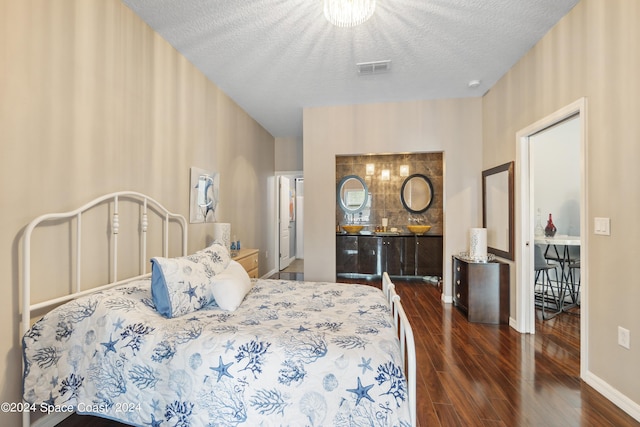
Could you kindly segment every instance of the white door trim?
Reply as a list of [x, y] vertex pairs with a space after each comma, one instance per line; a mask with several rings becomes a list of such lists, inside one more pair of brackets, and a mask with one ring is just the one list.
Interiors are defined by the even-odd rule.
[[[303, 171], [276, 171], [274, 174], [274, 181], [273, 185], [274, 197], [273, 209], [274, 209], [273, 216], [274, 220], [273, 224], [274, 234], [273, 246], [276, 255], [278, 255], [280, 242], [280, 234], [279, 211], [280, 207], [279, 192], [280, 176], [284, 176], [292, 179], [304, 177]], [[280, 271], [279, 260], [279, 256], [272, 256], [273, 261], [271, 261], [272, 265], [272, 270], [265, 276], [267, 277], [274, 273]]]
[[578, 114], [580, 119], [580, 159], [581, 181], [580, 204], [580, 233], [582, 242], [580, 251], [581, 271], [581, 317], [580, 321], [581, 363], [581, 378], [586, 374], [588, 363], [588, 277], [588, 240], [589, 234], [587, 210], [587, 127], [586, 98], [582, 98], [516, 133], [516, 158], [518, 162], [516, 169], [515, 195], [516, 205], [516, 284], [515, 288], [517, 313], [515, 329], [523, 333], [535, 333], [535, 313], [533, 287], [534, 276], [533, 263], [533, 246], [534, 232], [533, 227], [534, 217], [530, 176], [530, 162], [529, 137], [570, 117]]

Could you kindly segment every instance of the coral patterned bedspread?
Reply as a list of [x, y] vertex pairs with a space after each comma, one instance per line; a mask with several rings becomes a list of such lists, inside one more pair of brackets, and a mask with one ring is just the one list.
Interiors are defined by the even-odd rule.
[[154, 310], [150, 290], [150, 280], [142, 280], [80, 298], [54, 309], [35, 324], [23, 338], [24, 362], [24, 398], [28, 402], [50, 408], [72, 407], [78, 412], [119, 420], [127, 424], [147, 426], [410, 426], [409, 409], [399, 347], [389, 307], [381, 291], [371, 286], [300, 281], [254, 280], [254, 287], [235, 312], [223, 311], [214, 304], [179, 318], [165, 319]]

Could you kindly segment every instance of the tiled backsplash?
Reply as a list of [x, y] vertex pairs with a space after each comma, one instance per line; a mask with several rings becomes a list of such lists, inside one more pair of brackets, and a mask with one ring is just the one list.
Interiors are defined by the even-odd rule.
[[[418, 153], [342, 156], [336, 156], [336, 187], [343, 177], [349, 175], [357, 175], [364, 179], [371, 196], [371, 207], [368, 213], [364, 213], [362, 217], [356, 214], [354, 220], [359, 220], [366, 225], [366, 229], [374, 231], [375, 227], [382, 225], [382, 218], [388, 218], [388, 227], [396, 227], [401, 231], [407, 232], [406, 227], [409, 223], [409, 218], [421, 220], [423, 224], [432, 225], [429, 234], [443, 234], [443, 156], [441, 152], [436, 153]], [[400, 194], [402, 185], [406, 177], [400, 175], [400, 165], [408, 165], [408, 175], [422, 174], [428, 177], [433, 186], [433, 202], [427, 211], [421, 214], [413, 214], [407, 211], [402, 204]], [[345, 215], [336, 202], [336, 224], [344, 224], [352, 220]], [[366, 175], [366, 164], [374, 164], [374, 171], [372, 175]], [[381, 178], [382, 170], [386, 170], [390, 172], [389, 180], [384, 182]]]

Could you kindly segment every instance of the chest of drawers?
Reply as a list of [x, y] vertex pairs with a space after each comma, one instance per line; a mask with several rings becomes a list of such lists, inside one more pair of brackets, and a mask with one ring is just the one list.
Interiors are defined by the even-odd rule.
[[510, 303], [509, 294], [509, 265], [501, 262], [492, 262], [480, 263], [467, 261], [454, 256], [452, 261], [453, 269], [453, 296], [454, 304], [467, 315], [469, 322], [500, 324], [506, 324], [509, 320]]
[[231, 258], [241, 264], [247, 272], [251, 278], [258, 278], [258, 270], [259, 265], [258, 260], [258, 249], [241, 249], [236, 256]]

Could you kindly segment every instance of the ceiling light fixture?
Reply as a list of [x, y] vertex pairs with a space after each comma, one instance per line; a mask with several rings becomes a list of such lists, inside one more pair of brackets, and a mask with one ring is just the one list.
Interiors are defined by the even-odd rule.
[[327, 20], [334, 25], [340, 27], [352, 27], [365, 22], [373, 15], [375, 8], [375, 0], [324, 0], [324, 14]]

